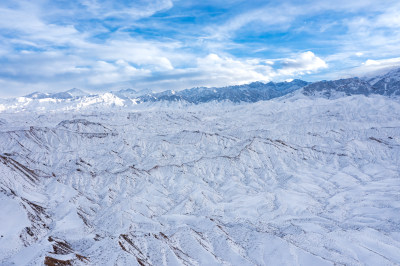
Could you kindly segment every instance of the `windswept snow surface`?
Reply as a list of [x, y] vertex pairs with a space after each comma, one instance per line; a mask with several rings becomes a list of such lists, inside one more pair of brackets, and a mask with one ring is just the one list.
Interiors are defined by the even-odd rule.
[[[400, 99], [378, 95], [357, 95], [329, 99], [296, 94], [288, 97], [254, 103], [233, 104], [225, 102], [194, 105], [181, 103], [154, 103], [124, 106], [116, 104], [93, 108], [73, 108], [22, 110], [17, 111], [4, 104], [0, 119], [0, 265], [41, 265], [61, 262], [82, 265], [394, 265], [400, 264]], [[103, 101], [114, 101], [111, 96]]]

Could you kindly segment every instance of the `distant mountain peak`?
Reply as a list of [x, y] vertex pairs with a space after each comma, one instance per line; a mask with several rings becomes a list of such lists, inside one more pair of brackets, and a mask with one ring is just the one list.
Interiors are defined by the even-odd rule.
[[130, 88], [126, 89], [122, 89], [117, 92], [120, 92], [125, 93], [123, 92], [128, 93], [137, 93], [137, 91], [133, 89]]
[[84, 96], [88, 95], [88, 93], [82, 90], [76, 88], [72, 88], [74, 89], [71, 89], [65, 92], [68, 93], [72, 96]]
[[38, 99], [46, 98], [49, 94], [47, 93], [43, 93], [38, 91], [34, 91], [36, 92], [33, 92], [29, 94], [24, 96], [25, 97], [27, 98]]
[[53, 93], [33, 92], [33, 93], [26, 95], [23, 97], [34, 99], [44, 99], [48, 98], [55, 99], [68, 99], [76, 97], [81, 97], [89, 95], [89, 94], [79, 89], [75, 88], [74, 88], [67, 91], [54, 93]]

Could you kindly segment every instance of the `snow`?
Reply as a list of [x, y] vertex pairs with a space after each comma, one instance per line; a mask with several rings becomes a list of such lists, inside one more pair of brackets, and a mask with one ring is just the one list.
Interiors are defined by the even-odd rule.
[[[111, 94], [44, 101], [33, 100], [23, 101], [4, 100], [6, 110], [0, 113], [0, 211], [2, 215], [0, 222], [0, 265], [42, 265], [46, 257], [72, 261], [76, 264], [105, 265], [275, 265], [400, 265], [400, 102], [398, 97], [371, 94], [341, 95], [333, 93], [334, 97], [314, 94], [308, 96], [299, 91], [280, 98], [253, 103], [211, 102], [199, 104], [166, 101], [133, 104], [129, 98], [123, 99]], [[57, 245], [69, 248], [57, 254]], [[350, 84], [363, 84], [355, 80], [349, 80]], [[86, 256], [88, 260], [80, 260], [78, 256]], [[344, 82], [336, 82], [342, 89]]]
[[22, 206], [14, 199], [10, 198], [3, 194], [0, 194], [0, 210], [2, 218], [0, 220], [0, 258], [3, 258], [9, 254], [13, 253], [17, 249], [20, 247], [21, 243], [20, 244], [19, 234], [30, 222]]
[[[178, 264], [182, 263], [215, 265], [226, 264], [263, 265], [267, 264], [294, 265], [366, 264], [399, 263], [400, 245], [398, 234], [399, 216], [398, 192], [400, 188], [399, 172], [400, 132], [400, 104], [397, 99], [380, 96], [367, 97], [360, 95], [335, 99], [292, 97], [249, 104], [212, 103], [197, 105], [168, 104], [134, 105], [122, 109], [111, 106], [101, 110], [54, 111], [49, 115], [35, 112], [3, 113], [0, 118], [6, 122], [0, 134], [3, 151], [28, 168], [40, 171], [42, 177], [34, 189], [45, 198], [35, 197], [37, 203], [43, 206], [51, 219], [45, 233], [29, 246], [45, 245], [45, 250], [31, 255], [30, 262], [43, 260], [50, 245], [46, 240], [48, 236], [55, 236], [69, 242], [76, 253], [89, 257], [92, 264], [134, 263], [138, 257], [152, 264]], [[17, 208], [13, 217], [26, 223], [35, 223], [19, 218], [25, 211]], [[14, 237], [23, 229], [22, 225], [6, 231]], [[16, 255], [10, 252], [3, 256], [8, 262], [16, 261]], [[18, 198], [27, 193], [13, 184]], [[2, 194], [8, 206], [17, 206]], [[93, 240], [97, 234], [100, 241]], [[133, 248], [130, 241], [139, 249]]]

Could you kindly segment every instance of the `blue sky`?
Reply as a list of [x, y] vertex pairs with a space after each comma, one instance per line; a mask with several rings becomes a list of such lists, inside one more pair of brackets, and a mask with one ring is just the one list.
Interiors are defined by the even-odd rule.
[[59, 91], [76, 88], [94, 92], [129, 88], [158, 90], [172, 89], [176, 90], [199, 86], [220, 86], [258, 81], [280, 81], [299, 78], [309, 81], [347, 77], [400, 65], [400, 1], [366, 0], [350, 1], [346, 0], [324, 1], [306, 0], [300, 1], [244, 1], [238, 0], [226, 1], [156, 0], [140, 1], [114, 0], [51, 0], [1, 0], [0, 8], [0, 96], [5, 97], [25, 94], [34, 91]]

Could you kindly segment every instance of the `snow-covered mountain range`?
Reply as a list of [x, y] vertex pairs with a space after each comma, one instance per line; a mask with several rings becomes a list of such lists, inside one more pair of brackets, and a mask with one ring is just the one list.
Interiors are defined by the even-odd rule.
[[25, 96], [9, 99], [0, 99], [0, 111], [13, 110], [11, 112], [32, 110], [36, 111], [53, 109], [62, 110], [97, 108], [103, 108], [103, 106], [130, 106], [143, 103], [160, 102], [176, 102], [196, 104], [211, 102], [221, 102], [225, 101], [237, 103], [262, 101], [293, 94], [303, 94], [307, 96], [315, 96], [329, 98], [339, 97], [360, 94], [365, 95], [378, 94], [388, 96], [396, 96], [400, 95], [400, 68], [391, 71], [384, 75], [366, 78], [352, 78], [330, 81], [323, 81], [311, 83], [300, 80], [294, 80], [290, 82], [268, 83], [255, 82], [250, 84], [215, 88], [204, 88], [206, 87], [188, 89], [180, 91], [174, 91], [170, 90], [161, 92], [153, 92], [150, 90], [139, 90], [127, 89], [98, 94], [92, 94], [76, 89], [69, 90], [64, 92], [52, 93], [35, 92]]
[[59, 93], [38, 93], [0, 101], [0, 265], [139, 265], [400, 265], [400, 101], [399, 70], [394, 70], [382, 76], [365, 79], [358, 78], [310, 83], [298, 80], [280, 83], [259, 83], [221, 88], [197, 88], [183, 91], [158, 93], [127, 90], [95, 95], [76, 90]]

